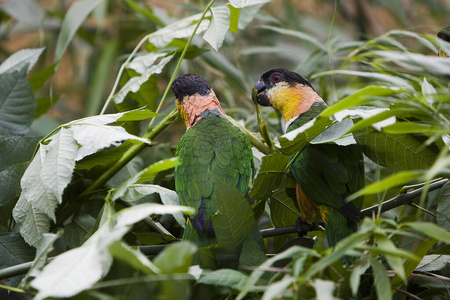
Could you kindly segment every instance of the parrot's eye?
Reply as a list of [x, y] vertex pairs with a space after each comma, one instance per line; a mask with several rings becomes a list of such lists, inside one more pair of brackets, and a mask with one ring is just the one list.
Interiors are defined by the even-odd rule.
[[280, 82], [281, 78], [281, 76], [277, 74], [276, 74], [274, 75], [273, 75], [272, 79], [274, 83], [276, 83]]

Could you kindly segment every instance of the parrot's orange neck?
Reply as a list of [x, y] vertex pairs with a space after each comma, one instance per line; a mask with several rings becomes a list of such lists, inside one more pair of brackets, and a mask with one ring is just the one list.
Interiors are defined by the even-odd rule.
[[187, 128], [188, 129], [201, 119], [201, 114], [206, 110], [218, 110], [221, 114], [225, 115], [215, 94], [211, 89], [210, 95], [201, 95], [197, 93], [194, 95], [189, 96], [185, 96], [181, 102], [178, 101], [176, 102], [177, 108]]
[[281, 82], [276, 84], [273, 88], [268, 91], [268, 95], [271, 104], [276, 110], [280, 112], [285, 122], [288, 123], [289, 121], [310, 109], [311, 105], [316, 102], [324, 100], [310, 87], [302, 84], [296, 83], [294, 87], [288, 83], [284, 82]]

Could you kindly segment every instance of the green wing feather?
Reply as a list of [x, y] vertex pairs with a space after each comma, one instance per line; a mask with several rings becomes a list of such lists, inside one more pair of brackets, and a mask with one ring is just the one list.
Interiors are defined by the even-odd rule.
[[[327, 238], [330, 245], [333, 246], [340, 240], [357, 230], [358, 215], [362, 205], [362, 199], [357, 199], [350, 203], [345, 203], [345, 198], [349, 195], [359, 190], [364, 186], [364, 168], [362, 152], [358, 145], [341, 146], [334, 144], [308, 144], [300, 153], [291, 166], [290, 169], [298, 183], [308, 197], [317, 204], [326, 206], [328, 212], [325, 226]], [[320, 105], [323, 107], [313, 106], [314, 110], [309, 111], [308, 115], [302, 115], [289, 127], [288, 131], [295, 129], [308, 121], [322, 110], [324, 106]]]
[[[250, 143], [248, 139], [241, 131], [222, 116], [210, 113], [200, 120], [183, 135], [178, 145], [176, 154], [179, 162], [175, 169], [175, 187], [181, 204], [197, 208], [197, 215], [190, 217], [191, 222], [187, 227], [192, 225], [195, 219], [194, 230], [187, 228], [183, 237], [200, 244], [201, 247], [213, 243], [214, 238], [213, 234], [208, 237], [202, 238], [206, 231], [211, 231], [211, 217], [216, 213], [217, 209], [214, 197], [214, 180], [211, 176], [212, 173], [219, 179], [230, 186], [235, 187], [244, 195], [247, 190], [253, 167], [253, 157]], [[198, 215], [205, 213], [205, 217]], [[200, 207], [204, 201], [204, 207]], [[205, 240], [202, 244], [201, 240]]]

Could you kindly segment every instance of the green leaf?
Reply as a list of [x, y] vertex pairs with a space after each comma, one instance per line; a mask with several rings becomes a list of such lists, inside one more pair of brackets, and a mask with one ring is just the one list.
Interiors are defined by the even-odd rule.
[[314, 281], [314, 285], [316, 293], [316, 299], [321, 300], [330, 299], [334, 299], [333, 295], [335, 288], [335, 283], [332, 281], [327, 280], [315, 279]]
[[23, 278], [22, 283], [26, 283], [29, 277], [37, 277], [42, 269], [46, 263], [50, 252], [54, 250], [54, 244], [57, 239], [61, 237], [63, 231], [59, 231], [59, 232], [55, 234], [51, 233], [45, 233], [39, 241], [36, 248], [37, 248], [35, 258], [31, 267], [27, 275]]
[[[201, 14], [196, 14], [180, 20], [166, 26], [152, 33], [148, 38], [148, 42], [157, 48], [161, 48], [166, 46], [174, 39], [186, 38], [191, 36], [194, 31], [201, 16]], [[208, 28], [210, 21], [208, 18], [203, 19], [196, 32], [197, 35], [203, 32]], [[206, 17], [210, 17], [210, 13], [206, 13]]]
[[290, 298], [294, 298], [292, 293], [289, 288], [292, 284], [296, 282], [296, 278], [289, 276], [286, 275], [280, 280], [274, 282], [266, 287], [262, 300], [265, 300], [280, 299], [280, 297], [288, 299]]
[[215, 196], [218, 213], [212, 216], [212, 222], [218, 243], [221, 245], [221, 251], [227, 254], [232, 255], [238, 254], [244, 240], [251, 228], [256, 225], [252, 209], [247, 200], [238, 190], [223, 183], [212, 174], [215, 179]]
[[159, 254], [155, 257], [154, 262], [155, 266], [159, 268], [162, 274], [166, 274], [187, 273], [191, 264], [194, 255], [197, 251], [197, 247], [192, 243], [185, 241], [180, 242], [172, 244], [168, 246]]
[[422, 176], [422, 172], [412, 171], [402, 171], [404, 172], [399, 172], [392, 175], [386, 177], [381, 180], [372, 183], [366, 186], [362, 189], [355, 193], [351, 195], [347, 198], [349, 201], [357, 198], [363, 195], [368, 195], [383, 192], [391, 188], [407, 184], [409, 182], [416, 180]]
[[[146, 184], [134, 184], [129, 186], [124, 194], [121, 198], [126, 201], [131, 202], [138, 200], [146, 196], [154, 193], [158, 193], [161, 199], [161, 202], [165, 205], [179, 205], [180, 203], [178, 196], [175, 191], [168, 189], [158, 185]], [[173, 216], [180, 226], [184, 228], [186, 222], [184, 216], [180, 213], [174, 213]]]
[[85, 242], [89, 235], [88, 235], [95, 224], [96, 219], [89, 214], [79, 214], [72, 218], [71, 222], [64, 227], [64, 239], [66, 243], [69, 248], [75, 248], [81, 246]]
[[403, 223], [402, 222], [401, 227], [408, 227], [414, 230], [430, 237], [439, 241], [446, 242], [444, 243], [450, 244], [450, 232], [433, 223], [427, 222], [406, 222], [408, 223]]
[[54, 217], [54, 212], [57, 205], [57, 200], [53, 193], [47, 190], [41, 179], [41, 172], [44, 159], [45, 162], [45, 152], [39, 150], [37, 154], [32, 161], [26, 170], [21, 180], [22, 192], [13, 210], [13, 217], [20, 227], [20, 233], [26, 242], [31, 245], [36, 246], [42, 234], [48, 232], [50, 224], [50, 216]]
[[115, 241], [109, 248], [109, 252], [116, 258], [124, 262], [129, 265], [134, 269], [142, 272], [146, 274], [151, 275], [160, 273], [160, 271], [152, 262], [148, 260], [146, 256], [139, 251], [140, 250], [133, 249], [122, 241]]
[[354, 125], [353, 120], [349, 118], [346, 118], [341, 121], [336, 122], [327, 128], [320, 134], [310, 141], [311, 144], [334, 143], [343, 146], [345, 146], [356, 143], [352, 135], [345, 135], [352, 127]]
[[420, 124], [412, 122], [397, 122], [397, 123], [383, 127], [383, 132], [387, 134], [400, 134], [402, 135], [416, 133], [430, 134], [435, 133], [441, 133], [445, 132], [443, 129], [438, 126], [432, 125]]
[[398, 37], [406, 37], [413, 38], [420, 42], [423, 45], [434, 52], [434, 53], [438, 53], [438, 50], [434, 44], [432, 43], [427, 39], [416, 33], [411, 31], [399, 30], [391, 30], [386, 34]]
[[[0, 269], [12, 266], [31, 261], [34, 259], [35, 250], [25, 243], [21, 236], [17, 233], [0, 233]], [[17, 286], [20, 281], [21, 277], [11, 277], [13, 278], [3, 279], [4, 283], [11, 286]]]
[[19, 70], [12, 69], [4, 73], [0, 73], [0, 135], [25, 135], [29, 130], [33, 118], [36, 105], [32, 89], [26, 77], [27, 65], [25, 65]]
[[213, 49], [217, 51], [222, 45], [226, 34], [230, 26], [230, 10], [228, 6], [218, 6], [211, 9], [211, 21], [206, 31], [203, 36], [203, 39], [209, 43]]
[[289, 161], [290, 157], [280, 153], [276, 153], [262, 157], [262, 160], [260, 169], [254, 181], [252, 188], [250, 192], [251, 197], [258, 200], [263, 200], [267, 199], [278, 186], [286, 170], [287, 165]]
[[[385, 235], [377, 234], [376, 237], [376, 241], [380, 250], [384, 252], [384, 256], [391, 267], [405, 284], [407, 277], [406, 279], [405, 271], [403, 265], [403, 258], [415, 259], [419, 261], [421, 259], [412, 254], [404, 257], [405, 252], [409, 253], [409, 252], [397, 248], [395, 244], [387, 237]], [[400, 255], [392, 255], [392, 253], [397, 253]]]
[[369, 85], [346, 97], [340, 100], [336, 103], [331, 106], [327, 107], [320, 115], [324, 117], [330, 116], [334, 114], [343, 110], [362, 105], [380, 97], [388, 97], [406, 91], [401, 89], [396, 88], [392, 88], [381, 86]]
[[438, 255], [435, 254], [431, 255], [426, 255], [420, 262], [415, 271], [420, 272], [433, 272], [440, 271], [447, 267], [448, 263], [450, 260], [450, 255]]
[[118, 122], [123, 121], [136, 121], [148, 119], [153, 118], [157, 116], [164, 116], [165, 114], [156, 113], [148, 109], [136, 109], [138, 110], [134, 110], [126, 112], [121, 117], [117, 119]]
[[403, 171], [404, 170], [414, 170], [427, 169], [431, 166], [438, 156], [439, 150], [435, 145], [427, 146], [424, 145], [424, 138], [420, 138], [419, 136], [399, 134], [390, 134], [383, 132], [379, 132], [372, 128], [366, 128], [365, 130], [361, 130], [353, 133], [355, 139], [362, 148], [365, 155], [375, 162], [383, 166], [389, 167], [395, 170]]
[[437, 225], [447, 231], [450, 231], [450, 182], [448, 182], [440, 189], [439, 193], [437, 205], [436, 218]]
[[413, 86], [407, 81], [399, 77], [390, 75], [372, 72], [353, 71], [349, 70], [333, 70], [331, 71], [321, 72], [311, 77], [313, 78], [320, 77], [328, 75], [332, 75], [339, 74], [352, 76], [369, 78], [374, 80], [384, 82], [391, 86], [396, 87], [404, 88], [414, 92]]
[[[427, 252], [437, 241], [437, 240], [430, 238], [425, 240], [418, 244], [418, 245], [412, 253], [417, 256], [420, 257], [424, 257]], [[406, 277], [410, 276], [419, 263], [417, 260], [406, 259], [404, 262], [405, 275]], [[392, 278], [391, 282], [392, 288], [400, 288], [402, 285], [402, 279], [397, 275], [396, 275]]]
[[386, 269], [381, 263], [374, 259], [372, 259], [371, 262], [374, 278], [374, 284], [377, 295], [377, 299], [380, 300], [388, 300], [392, 299], [391, 285], [390, 282]]
[[70, 126], [73, 133], [73, 137], [77, 143], [81, 146], [78, 151], [76, 159], [77, 161], [100, 150], [108, 147], [112, 145], [117, 146], [124, 140], [137, 141], [149, 144], [149, 140], [127, 133], [123, 127], [118, 126], [114, 126], [91, 124], [78, 124]]
[[62, 23], [60, 32], [59, 33], [56, 46], [55, 55], [55, 62], [59, 62], [71, 40], [86, 18], [96, 7], [105, 0], [82, 0], [73, 3], [68, 10]]
[[[42, 144], [40, 146], [40, 151], [44, 151], [46, 153], [44, 162], [41, 171], [41, 181], [47, 192], [51, 191], [61, 205], [63, 191], [71, 181], [73, 171], [75, 167], [75, 160], [77, 156], [78, 149], [78, 145], [73, 138], [73, 134], [71, 129], [62, 128], [59, 132], [52, 136], [52, 139], [48, 145]], [[55, 222], [55, 216], [49, 215]]]
[[28, 166], [28, 161], [23, 163], [19, 163], [9, 167], [4, 170], [0, 171], [0, 190], [2, 191], [0, 194], [0, 225], [7, 227], [11, 217], [12, 211], [21, 193], [20, 180]]
[[0, 171], [4, 170], [14, 165], [29, 161], [31, 159], [38, 142], [40, 141], [40, 137], [30, 136], [0, 136], [0, 156], [9, 158], [0, 160]]
[[117, 94], [114, 95], [113, 99], [116, 104], [119, 104], [123, 102], [128, 93], [132, 92], [135, 93], [140, 89], [141, 85], [148, 81], [151, 75], [161, 73], [165, 65], [170, 61], [171, 61], [174, 56], [174, 54], [168, 55], [160, 59], [158, 63], [147, 66], [141, 61], [136, 64], [135, 68], [137, 68], [141, 71], [143, 71], [142, 75], [130, 78], [120, 90]]
[[319, 117], [313, 119], [307, 123], [300, 127], [292, 131], [285, 134], [279, 138], [279, 145], [275, 145], [283, 154], [288, 155], [293, 155], [302, 150], [305, 145], [312, 140], [330, 126], [333, 122], [330, 118], [326, 117]]
[[26, 69], [25, 73], [28, 73], [33, 67], [44, 50], [46, 48], [38, 48], [36, 49], [24, 49], [17, 52], [13, 54], [3, 61], [0, 67], [0, 73], [7, 73], [5, 72], [11, 73], [14, 71], [21, 71], [22, 69]]
[[239, 271], [230, 269], [222, 269], [210, 272], [203, 276], [197, 282], [210, 285], [222, 286], [237, 290], [241, 289], [245, 284], [248, 279], [248, 276]]
[[300, 211], [298, 207], [295, 203], [296, 199], [293, 199], [287, 195], [285, 190], [277, 190], [272, 196], [269, 203], [271, 219], [275, 227], [279, 227], [288, 226], [294, 225], [296, 221], [300, 215]]
[[157, 162], [142, 170], [122, 183], [116, 188], [112, 194], [112, 199], [113, 201], [117, 199], [122, 197], [127, 191], [131, 187], [136, 184], [153, 180], [159, 172], [173, 168], [177, 165], [178, 161], [176, 157], [175, 158], [165, 159]]
[[235, 6], [229, 5], [228, 4], [228, 8], [230, 9], [230, 25], [229, 30], [233, 32], [238, 32], [239, 29], [238, 26], [240, 11], [240, 9], [233, 7]]

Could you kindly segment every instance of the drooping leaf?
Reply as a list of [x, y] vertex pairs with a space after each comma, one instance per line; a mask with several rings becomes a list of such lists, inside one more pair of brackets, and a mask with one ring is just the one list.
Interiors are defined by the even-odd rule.
[[42, 144], [40, 151], [44, 151], [46, 152], [44, 164], [42, 166], [40, 177], [41, 177], [41, 181], [47, 191], [53, 193], [59, 204], [62, 202], [62, 195], [65, 189], [71, 180], [73, 171], [75, 167], [75, 161], [78, 151], [78, 145], [73, 138], [73, 133], [71, 128], [62, 128], [59, 132], [53, 136], [51, 142], [47, 145]]
[[268, 3], [271, 0], [230, 0], [229, 3], [233, 6], [237, 8], [244, 8], [250, 6], [251, 6]]
[[203, 39], [209, 43], [213, 49], [217, 51], [221, 47], [226, 34], [230, 26], [230, 9], [226, 6], [219, 6], [211, 9], [211, 20], [207, 30], [206, 31], [203, 36]]
[[61, 29], [58, 36], [55, 53], [55, 62], [59, 62], [61, 59], [67, 47], [77, 31], [80, 27], [86, 18], [97, 6], [103, 2], [103, 0], [82, 0], [73, 3], [70, 7], [66, 14], [61, 26]]
[[271, 284], [267, 287], [262, 298], [262, 300], [271, 300], [278, 299], [281, 297], [288, 299], [289, 298], [295, 298], [291, 290], [290, 292], [289, 286], [290, 286], [297, 280], [293, 277], [289, 276], [284, 276], [282, 279]]
[[381, 263], [374, 259], [372, 259], [371, 262], [371, 266], [373, 271], [374, 279], [374, 284], [376, 291], [378, 300], [388, 300], [392, 299], [391, 285], [390, 282], [386, 269]]
[[116, 104], [122, 103], [126, 96], [130, 92], [137, 92], [142, 84], [148, 80], [152, 74], [157, 74], [161, 73], [164, 67], [174, 56], [174, 54], [168, 55], [160, 59], [160, 60], [157, 64], [153, 64], [149, 67], [146, 67], [143, 63], [139, 65], [139, 70], [146, 70], [141, 74], [143, 75], [130, 78], [127, 82], [114, 97], [113, 99]]
[[0, 73], [0, 135], [23, 135], [27, 133], [33, 119], [34, 112], [36, 105], [34, 95], [31, 87], [26, 77], [28, 65], [23, 65], [21, 69], [17, 70], [13, 69], [3, 73]]

